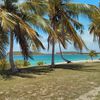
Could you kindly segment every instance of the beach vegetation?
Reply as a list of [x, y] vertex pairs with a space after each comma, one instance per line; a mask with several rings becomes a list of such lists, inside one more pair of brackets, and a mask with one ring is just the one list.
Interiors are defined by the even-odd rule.
[[38, 64], [36, 65], [40, 66], [44, 65], [44, 62], [42, 61], [40, 61], [36, 63]]
[[8, 63], [6, 59], [7, 58], [4, 58], [0, 60], [0, 70], [4, 71], [4, 70], [8, 68]]
[[[11, 68], [12, 71], [15, 72], [17, 71], [17, 68], [14, 63], [13, 55], [13, 51], [14, 39], [19, 43], [21, 50], [22, 54], [24, 57], [26, 59], [30, 57], [31, 57], [30, 52], [30, 47], [33, 46], [38, 49], [41, 48], [45, 49], [44, 48], [44, 47], [39, 39], [40, 35], [29, 25], [30, 22], [37, 26], [43, 27], [41, 26], [43, 25], [44, 25], [44, 29], [46, 25], [44, 19], [36, 12], [38, 14], [35, 14], [31, 15], [31, 13], [27, 13], [22, 10], [22, 6], [18, 4], [18, 0], [3, 0], [3, 3], [1, 3], [0, 10], [0, 30], [1, 28], [0, 34], [1, 36], [1, 32], [3, 37], [6, 33], [6, 39], [7, 37], [6, 41], [3, 42], [2, 49], [0, 48], [1, 49], [0, 52], [1, 54], [5, 54], [5, 49], [6, 43], [5, 42], [9, 42], [7, 40], [9, 37], [10, 39], [9, 38], [10, 42], [9, 40], [10, 47], [9, 54], [9, 60]], [[37, 7], [35, 5], [35, 11], [37, 11]], [[38, 19], [43, 20], [38, 22], [36, 21], [38, 20], [40, 20]], [[34, 5], [37, 4], [36, 2]], [[5, 44], [4, 46], [4, 43], [5, 43]], [[40, 24], [41, 22], [41, 25]]]
[[23, 60], [17, 60], [16, 59], [15, 64], [18, 68], [20, 68], [31, 65], [29, 61]]
[[[3, 2], [0, 7], [0, 33], [3, 37], [5, 35], [6, 40], [1, 46], [0, 50], [0, 54], [3, 55], [5, 54], [6, 49], [5, 49], [8, 43], [10, 44], [9, 56], [9, 60], [11, 68], [12, 71], [15, 72], [17, 71], [17, 68], [14, 62], [13, 54], [14, 40], [16, 40], [18, 44], [19, 43], [21, 50], [21, 52], [24, 57], [24, 59], [32, 58], [31, 56], [30, 49], [33, 48], [34, 48], [34, 50], [42, 48], [42, 49], [46, 49], [45, 48], [41, 42], [40, 37], [40, 36], [37, 31], [32, 27], [34, 27], [42, 29], [45, 33], [48, 33], [48, 49], [50, 49], [50, 44], [52, 47], [52, 57], [51, 64], [53, 67], [54, 63], [55, 46], [58, 42], [64, 48], [66, 48], [68, 44], [69, 43], [73, 44], [76, 49], [78, 49], [82, 50], [84, 47], [87, 48], [84, 42], [81, 38], [77, 33], [77, 29], [81, 34], [83, 31], [83, 25], [78, 22], [77, 18], [79, 14], [84, 14], [88, 16], [91, 16], [91, 13], [98, 9], [94, 6], [86, 4], [82, 4], [72, 3], [70, 0], [62, 2], [64, 1], [62, 0], [43, 0], [45, 1], [37, 0], [27, 0], [20, 4], [18, 4], [18, 0], [2, 0]], [[49, 18], [44, 17], [45, 15], [49, 17]]]
[[89, 55], [91, 58], [92, 61], [94, 56], [95, 58], [97, 55], [96, 51], [92, 50], [89, 52]]
[[65, 1], [63, 3], [63, 0], [46, 0], [48, 4], [48, 15], [50, 20], [50, 24], [52, 28], [55, 32], [57, 36], [57, 38], [52, 37], [52, 35], [49, 35], [48, 40], [48, 50], [50, 45], [52, 46], [52, 56], [51, 63], [52, 67], [54, 65], [54, 61], [55, 47], [56, 43], [57, 43], [61, 44], [63, 48], [66, 48], [68, 43], [72, 43], [76, 49], [78, 49], [82, 50], [84, 47], [87, 48], [84, 42], [79, 35], [78, 35], [76, 30], [77, 30], [81, 33], [83, 32], [83, 28], [82, 24], [80, 24], [77, 20], [78, 15], [80, 14], [84, 14], [88, 16], [91, 16], [92, 12], [94, 12], [96, 9], [96, 7], [91, 5], [86, 4], [82, 4], [72, 3], [71, 0]]
[[27, 60], [24, 60], [24, 66], [28, 66], [32, 64]]
[[[25, 11], [33, 13], [33, 12], [40, 15], [46, 15], [48, 16], [45, 20], [48, 24], [42, 24], [43, 29], [49, 34], [48, 37], [48, 50], [51, 44], [52, 48], [52, 56], [51, 63], [52, 67], [54, 65], [54, 61], [55, 47], [56, 43], [60, 43], [63, 47], [64, 48], [66, 48], [68, 42], [72, 41], [72, 44], [74, 44], [75, 48], [82, 50], [84, 46], [85, 48], [86, 46], [80, 36], [78, 35], [76, 30], [79, 30], [81, 34], [83, 30], [83, 28], [82, 24], [80, 24], [77, 20], [77, 18], [80, 13], [85, 14], [89, 16], [90, 16], [90, 13], [94, 10], [92, 9], [96, 7], [86, 4], [78, 4], [70, 2], [70, 0], [63, 2], [63, 0], [43, 0], [45, 1], [38, 0], [34, 2], [34, 0], [28, 1], [26, 0], [26, 2], [22, 3], [21, 6]], [[39, 19], [40, 21], [36, 23], [34, 22], [33, 17], [35, 16], [33, 16], [29, 19], [30, 21], [30, 23], [35, 24], [42, 25], [39, 23], [44, 21], [41, 19]], [[37, 10], [34, 11], [34, 10], [37, 6]], [[42, 7], [40, 5], [41, 3]], [[35, 46], [32, 47], [35, 48]], [[35, 6], [33, 5], [36, 4]], [[49, 24], [49, 28], [48, 25]], [[42, 5], [43, 4], [45, 5]]]

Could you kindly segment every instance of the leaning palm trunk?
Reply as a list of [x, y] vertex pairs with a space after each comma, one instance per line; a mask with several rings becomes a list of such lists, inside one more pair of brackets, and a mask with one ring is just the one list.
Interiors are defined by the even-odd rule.
[[10, 37], [10, 46], [9, 59], [10, 64], [11, 68], [12, 73], [13, 72], [16, 72], [17, 70], [17, 69], [14, 63], [13, 54], [13, 41], [14, 43], [13, 39], [14, 35], [13, 32], [11, 32]]
[[[53, 36], [52, 38], [52, 55], [51, 66], [54, 66], [55, 62], [55, 55], [54, 57], [55, 53], [55, 40]], [[55, 27], [56, 29], [54, 22], [53, 21], [53, 17], [55, 16], [51, 16], [50, 21], [51, 19], [51, 26], [55, 32]]]
[[51, 66], [54, 66], [55, 62], [54, 51], [55, 53], [55, 45], [54, 40], [53, 38], [52, 45], [52, 55]]
[[61, 48], [60, 43], [59, 44], [60, 54], [62, 59], [66, 62], [69, 63], [70, 63], [72, 62], [64, 58], [64, 56], [63, 56]]

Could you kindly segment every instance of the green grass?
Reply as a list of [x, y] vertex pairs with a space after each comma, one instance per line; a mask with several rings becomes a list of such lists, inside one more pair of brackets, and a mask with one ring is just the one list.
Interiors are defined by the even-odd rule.
[[[81, 95], [88, 92], [89, 91], [96, 87], [100, 86], [100, 63], [82, 63], [80, 64], [76, 64], [58, 65], [54, 67], [56, 68], [51, 69], [51, 68], [44, 66], [46, 67], [28, 68], [20, 69], [20, 73], [12, 74], [8, 73], [6, 77], [6, 75], [2, 73], [2, 74], [0, 77], [0, 100], [6, 100], [7, 97], [8, 99], [9, 100], [75, 100], [75, 98], [77, 98]], [[99, 93], [96, 100], [100, 100], [100, 93]]]

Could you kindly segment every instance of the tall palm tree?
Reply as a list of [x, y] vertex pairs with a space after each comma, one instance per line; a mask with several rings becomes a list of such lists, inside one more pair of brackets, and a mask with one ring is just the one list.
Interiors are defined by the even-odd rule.
[[[41, 16], [42, 15], [43, 16], [48, 14], [48, 3], [44, 0], [40, 1], [42, 0], [30, 0], [32, 1], [25, 0], [27, 1], [22, 4], [21, 5], [22, 9], [24, 9], [26, 11], [30, 12], [34, 14], [34, 13], [40, 15]], [[33, 26], [35, 23], [35, 27], [38, 23], [38, 26], [42, 27], [42, 28], [45, 32], [49, 34], [49, 36], [53, 36], [51, 37], [55, 38], [56, 41], [57, 36], [54, 30], [54, 28], [53, 30], [49, 20], [48, 19], [48, 18], [43, 17], [42, 19], [38, 19], [41, 17], [37, 17], [37, 19], [35, 22], [34, 19], [35, 21], [34, 17], [36, 16], [32, 15], [34, 16], [29, 17], [28, 21], [29, 19], [31, 24], [32, 22]], [[42, 26], [41, 24], [40, 21], [41, 22], [43, 22]], [[34, 10], [36, 7], [37, 9], [34, 11]], [[34, 5], [35, 3], [35, 7]], [[42, 4], [42, 8], [41, 6]]]
[[55, 45], [56, 43], [60, 42], [65, 49], [66, 47], [66, 42], [68, 42], [68, 38], [67, 41], [65, 37], [69, 35], [71, 37], [71, 41], [73, 41], [75, 47], [80, 49], [81, 50], [82, 50], [84, 46], [86, 47], [82, 39], [79, 37], [76, 30], [80, 30], [78, 31], [82, 32], [82, 26], [77, 20], [78, 15], [81, 14], [85, 14], [89, 16], [90, 16], [93, 11], [95, 10], [95, 6], [84, 4], [78, 4], [69, 2], [72, 0], [46, 0], [48, 3], [48, 7], [49, 17], [51, 24], [52, 29], [54, 30], [57, 35], [57, 39], [55, 41], [55, 38], [49, 35], [48, 42], [48, 43], [52, 45], [52, 60], [51, 64], [53, 67], [54, 63], [54, 59]]
[[[16, 67], [14, 63], [13, 56], [13, 42], [14, 38], [16, 39], [20, 46], [22, 51], [22, 53], [24, 57], [24, 59], [28, 59], [28, 57], [32, 57], [30, 55], [30, 51], [29, 46], [30, 48], [30, 44], [31, 42], [33, 46], [34, 45], [36, 48], [40, 48], [40, 47], [44, 48], [44, 47], [40, 41], [39, 39], [39, 35], [36, 31], [32, 29], [26, 20], [26, 13], [23, 12], [19, 9], [21, 8], [18, 8], [17, 4], [16, 4], [18, 0], [3, 0], [4, 2], [0, 7], [0, 25], [1, 29], [5, 32], [3, 33], [7, 33], [9, 34], [10, 32], [10, 48], [9, 59], [12, 71], [16, 72], [14, 71], [16, 71]], [[42, 27], [42, 24], [41, 25]]]
[[[52, 47], [52, 58], [51, 65], [54, 65], [55, 44], [59, 42], [63, 45], [64, 48], [66, 48], [66, 40], [67, 42], [66, 38], [64, 38], [67, 34], [70, 35], [72, 41], [74, 41], [74, 45], [75, 47], [81, 49], [82, 51], [83, 46], [85, 46], [84, 42], [82, 40], [77, 34], [77, 33], [76, 29], [80, 31], [82, 31], [82, 25], [75, 19], [77, 18], [79, 14], [85, 14], [89, 16], [90, 16], [91, 12], [93, 12], [93, 8], [95, 8], [95, 6], [84, 4], [78, 4], [69, 2], [72, 0], [29, 0], [31, 1], [27, 0], [26, 1], [26, 2], [21, 5], [23, 9], [30, 12], [31, 10], [31, 13], [35, 13], [41, 15], [45, 15], [45, 13], [48, 17], [49, 15], [49, 21], [48, 21], [45, 19], [46, 21], [50, 23], [50, 26], [48, 27], [45, 26], [47, 25], [41, 26], [44, 27], [49, 34], [48, 39], [48, 47], [49, 47], [51, 43]], [[36, 7], [40, 9], [34, 11], [34, 10]], [[41, 4], [46, 4], [42, 6], [42, 7], [41, 9]], [[32, 18], [35, 16], [31, 17], [31, 21], [32, 23]], [[60, 32], [58, 32], [58, 30], [60, 27]], [[34, 4], [37, 4], [35, 7]], [[37, 13], [40, 12], [42, 13]], [[39, 22], [41, 22], [40, 20]], [[49, 28], [51, 29], [48, 29]], [[53, 31], [50, 31], [51, 30]]]

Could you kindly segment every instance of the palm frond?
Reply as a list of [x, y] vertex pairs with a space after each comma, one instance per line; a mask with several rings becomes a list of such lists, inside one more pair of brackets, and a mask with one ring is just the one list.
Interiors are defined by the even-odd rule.
[[50, 34], [48, 35], [52, 35], [52, 38], [53, 36], [56, 40], [56, 34], [50, 25], [50, 23], [47, 19], [40, 16], [41, 15], [33, 14], [34, 15], [30, 14], [32, 15], [28, 16], [26, 21], [27, 21], [34, 26], [43, 30], [44, 32]]
[[5, 33], [2, 29], [1, 24], [0, 27], [0, 59], [1, 59], [6, 56], [6, 51], [8, 43], [8, 37], [7, 33]]
[[96, 6], [88, 4], [84, 4], [74, 3], [64, 3], [66, 4], [61, 4], [66, 8], [64, 9], [68, 9], [72, 11], [77, 14], [84, 14], [89, 16], [90, 17], [92, 13], [98, 10], [98, 8]]
[[43, 15], [44, 15], [47, 9], [47, 3], [43, 1], [45, 0], [30, 0], [32, 1], [27, 0], [27, 1], [19, 5], [19, 7], [22, 11], [24, 8], [24, 11], [31, 11], [36, 14]]
[[90, 34], [92, 34], [94, 38], [93, 39], [95, 42], [97, 40], [100, 48], [100, 23], [99, 25], [100, 21], [99, 15], [97, 16], [95, 16], [92, 21], [92, 23], [91, 23], [89, 28], [90, 32]]
[[39, 36], [36, 31], [35, 31], [26, 23], [19, 17], [17, 15], [13, 14], [13, 15], [16, 19], [18, 23], [16, 27], [14, 33], [15, 31], [15, 35], [17, 39], [17, 41], [18, 41], [20, 45], [22, 50], [22, 54], [26, 57], [29, 57], [30, 55], [29, 45], [28, 41], [32, 41], [31, 42], [33, 45], [33, 42], [37, 49], [39, 48], [43, 48], [44, 50], [44, 47], [40, 40], [39, 41]]
[[84, 46], [85, 47], [87, 48], [85, 44], [81, 38], [77, 35], [77, 33], [71, 24], [68, 20], [67, 18], [65, 24], [67, 32], [69, 33], [72, 38], [72, 40], [74, 43], [75, 48], [78, 49], [78, 47], [81, 51], [82, 50]]
[[6, 32], [10, 30], [10, 29], [13, 30], [16, 24], [16, 21], [13, 19], [15, 19], [12, 14], [0, 8], [0, 19], [1, 25], [4, 31], [6, 31]]

